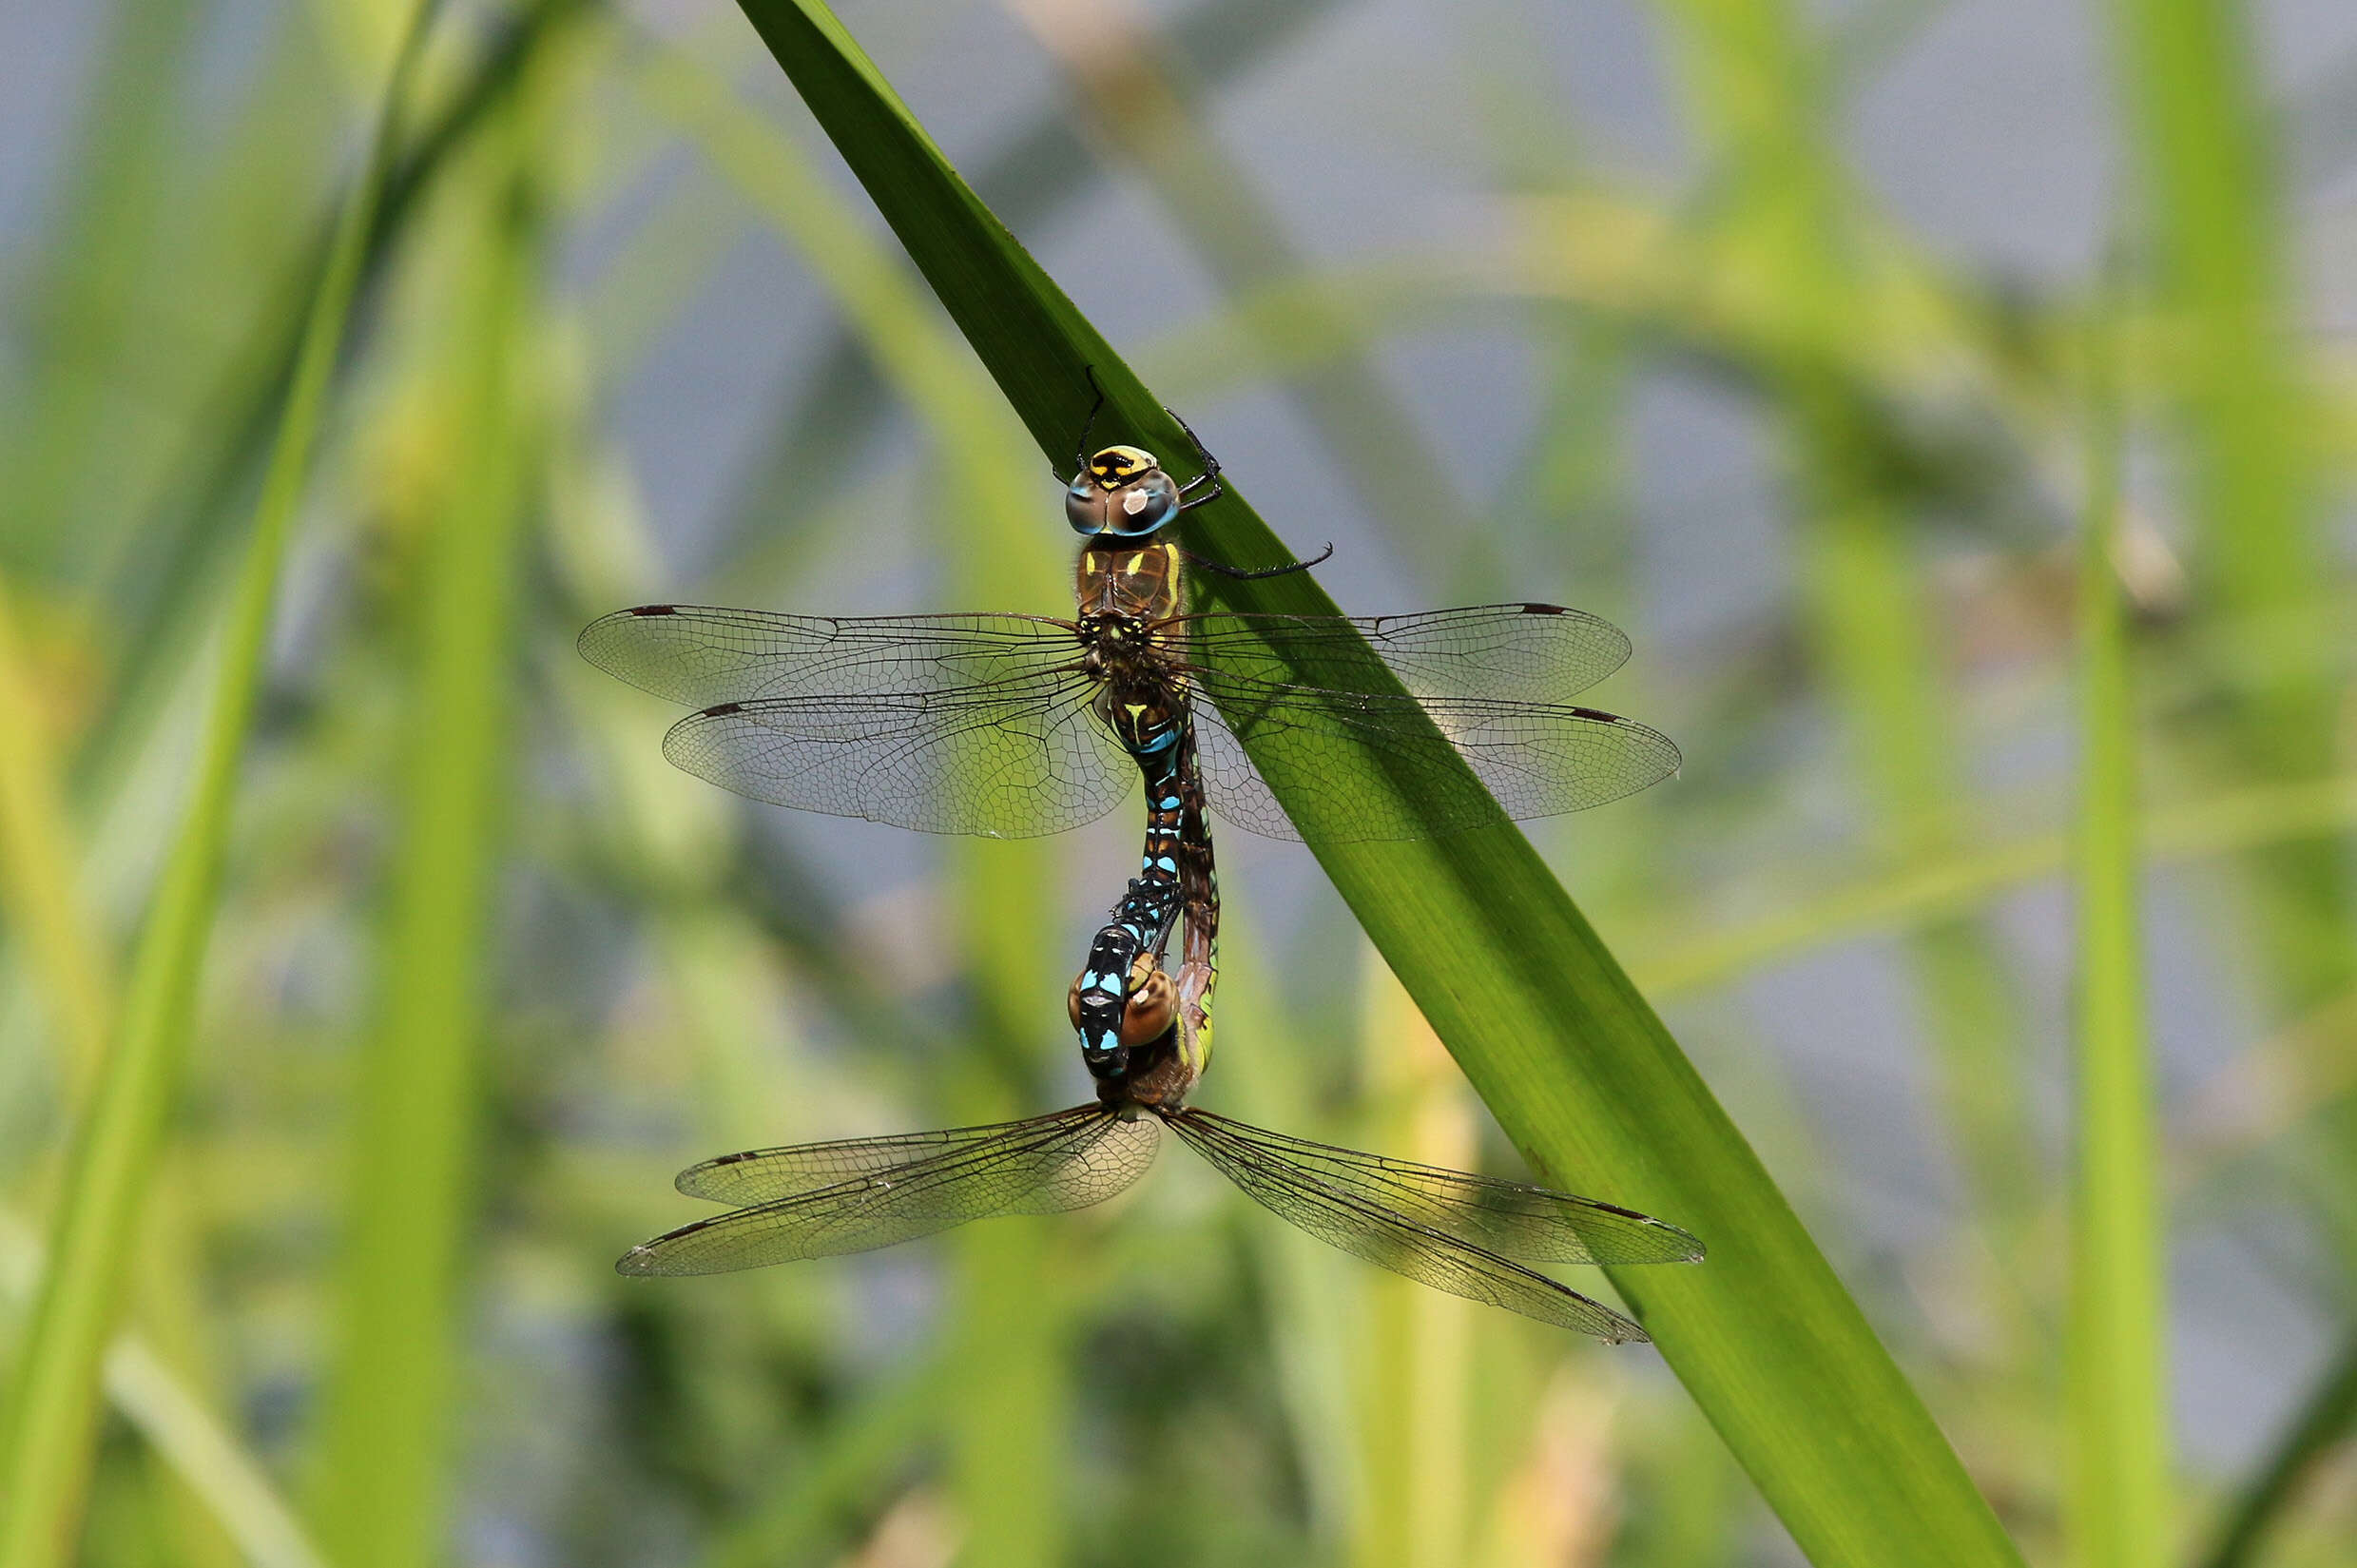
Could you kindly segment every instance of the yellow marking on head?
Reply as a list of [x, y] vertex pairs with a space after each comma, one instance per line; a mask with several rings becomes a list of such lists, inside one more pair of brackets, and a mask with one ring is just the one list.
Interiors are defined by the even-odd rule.
[[1156, 467], [1154, 456], [1141, 449], [1125, 446], [1113, 446], [1103, 449], [1089, 460], [1089, 472], [1103, 490], [1111, 491], [1139, 477]]

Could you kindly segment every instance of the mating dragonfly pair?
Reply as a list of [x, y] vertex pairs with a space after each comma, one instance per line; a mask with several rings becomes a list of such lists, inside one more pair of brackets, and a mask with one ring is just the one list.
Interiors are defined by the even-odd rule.
[[[1677, 769], [1675, 745], [1642, 724], [1560, 701], [1612, 673], [1631, 651], [1625, 636], [1602, 620], [1553, 605], [1515, 604], [1366, 618], [1185, 611], [1181, 566], [1254, 576], [1189, 554], [1162, 534], [1187, 510], [1221, 494], [1218, 465], [1195, 443], [1201, 474], [1182, 486], [1146, 451], [1117, 444], [1088, 455], [1085, 427], [1066, 492], [1067, 520], [1083, 537], [1073, 619], [980, 613], [840, 619], [661, 604], [615, 612], [584, 630], [581, 651], [607, 672], [695, 709], [665, 737], [666, 755], [686, 770], [756, 800], [936, 832], [1020, 838], [1074, 827], [1111, 811], [1142, 775], [1149, 810], [1143, 860], [1071, 988], [1070, 1011], [1097, 1100], [1013, 1123], [724, 1154], [681, 1173], [679, 1191], [732, 1207], [636, 1247], [616, 1265], [627, 1275], [702, 1274], [872, 1249], [992, 1215], [1064, 1211], [1108, 1199], [1145, 1172], [1165, 1125], [1263, 1207], [1342, 1249], [1430, 1286], [1613, 1342], [1644, 1340], [1639, 1325], [1525, 1265], [1697, 1261], [1703, 1244], [1679, 1228], [1598, 1200], [1294, 1139], [1192, 1108], [1186, 1100], [1209, 1062], [1219, 902], [1207, 813], [1268, 837], [1300, 837], [1281, 795], [1328, 842], [1410, 838], [1580, 809], [1639, 791]], [[1328, 765], [1338, 744], [1383, 758], [1385, 788]], [[1469, 765], [1487, 796], [1435, 787]]]

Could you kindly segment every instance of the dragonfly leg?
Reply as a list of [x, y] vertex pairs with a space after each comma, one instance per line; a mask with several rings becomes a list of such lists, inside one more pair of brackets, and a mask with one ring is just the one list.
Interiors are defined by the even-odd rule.
[[1105, 395], [1093, 373], [1093, 364], [1084, 366], [1084, 374], [1092, 394], [1092, 400], [1076, 443], [1072, 477], [1075, 479], [1088, 469], [1088, 444], [1095, 420], [1105, 402]]
[[[1178, 494], [1182, 497], [1179, 510], [1183, 511], [1217, 499], [1226, 493], [1220, 479], [1222, 468], [1219, 462], [1207, 450], [1188, 422], [1166, 405], [1165, 412], [1185, 433], [1193, 446], [1202, 471], [1180, 487]], [[1205, 484], [1209, 486], [1207, 493], [1198, 495], [1192, 494]]]

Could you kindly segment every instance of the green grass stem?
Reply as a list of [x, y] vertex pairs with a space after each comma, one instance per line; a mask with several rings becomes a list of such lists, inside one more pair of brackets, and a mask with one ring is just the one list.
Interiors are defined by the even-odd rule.
[[115, 1042], [103, 1065], [90, 1109], [72, 1139], [49, 1259], [0, 1436], [0, 1568], [48, 1568], [70, 1558], [92, 1463], [103, 1355], [114, 1325], [146, 1186], [165, 1133], [193, 1034], [198, 991], [222, 871], [231, 805], [259, 687], [285, 549], [299, 506], [370, 221], [382, 192], [398, 117], [433, 9], [425, 0], [393, 68], [362, 176], [354, 185], [305, 320], [300, 354], [269, 463], [218, 657], [203, 747], [185, 818], [156, 887], [130, 973]]
[[454, 474], [422, 537], [412, 613], [398, 848], [391, 862], [390, 906], [379, 951], [377, 1017], [360, 1060], [354, 1147], [319, 1504], [322, 1534], [345, 1568], [419, 1568], [443, 1559], [459, 1393], [465, 1238], [475, 1223], [472, 1173], [497, 930], [491, 917], [497, 868], [503, 863], [522, 555], [538, 430], [531, 400], [540, 194], [531, 172], [541, 142], [529, 87], [479, 151], [470, 186], [453, 194], [475, 219], [454, 270], [456, 320], [443, 352], [456, 407], [447, 429]]
[[2113, 341], [2099, 326], [2092, 339], [2090, 478], [2080, 572], [2080, 794], [2077, 825], [2077, 1031], [2071, 1300], [2066, 1372], [2066, 1433], [2072, 1463], [2066, 1516], [2078, 1568], [2143, 1568], [2166, 1560], [2170, 1533], [2167, 1420], [2162, 1387], [2166, 1303], [2154, 1088], [2144, 1012], [2138, 854], [2135, 836], [2135, 722], [2125, 603], [2117, 564], [2121, 429]]

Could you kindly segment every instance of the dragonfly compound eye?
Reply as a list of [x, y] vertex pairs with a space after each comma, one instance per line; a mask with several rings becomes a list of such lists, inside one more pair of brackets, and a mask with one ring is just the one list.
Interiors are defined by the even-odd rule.
[[[1127, 1000], [1119, 1032], [1121, 1044], [1131, 1049], [1151, 1043], [1169, 1030], [1176, 1016], [1177, 993], [1173, 980], [1157, 965], [1138, 983]], [[1140, 967], [1153, 964], [1151, 955], [1141, 955]]]

